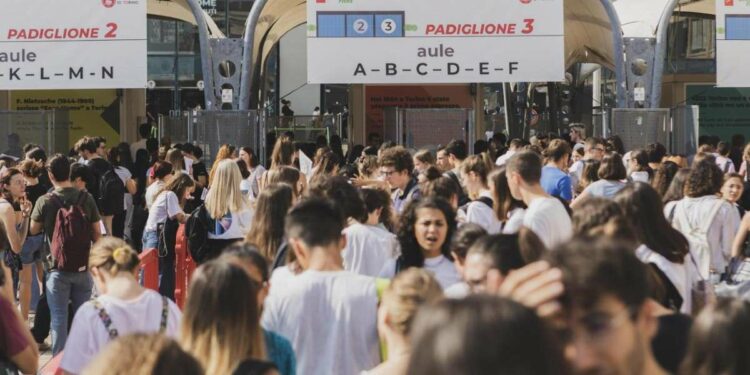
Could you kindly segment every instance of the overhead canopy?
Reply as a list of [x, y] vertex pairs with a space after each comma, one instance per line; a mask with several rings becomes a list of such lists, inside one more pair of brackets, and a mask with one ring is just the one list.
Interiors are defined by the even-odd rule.
[[[196, 25], [195, 17], [194, 17], [186, 0], [148, 0], [147, 5], [147, 11], [148, 15], [179, 20]], [[206, 14], [206, 19], [209, 31], [209, 35], [212, 37], [223, 37], [224, 35], [212, 19]]]

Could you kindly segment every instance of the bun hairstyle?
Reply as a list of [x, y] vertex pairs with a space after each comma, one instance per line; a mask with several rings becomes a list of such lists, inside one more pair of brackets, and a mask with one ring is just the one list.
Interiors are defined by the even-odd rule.
[[89, 269], [94, 267], [106, 270], [109, 274], [114, 275], [121, 272], [132, 272], [136, 270], [140, 262], [138, 255], [126, 242], [118, 238], [112, 237], [103, 237], [93, 245], [89, 258]]
[[23, 174], [27, 177], [33, 178], [37, 178], [41, 176], [45, 171], [44, 161], [39, 161], [28, 159], [22, 162], [18, 167]]
[[391, 326], [399, 333], [405, 336], [410, 334], [412, 323], [419, 309], [422, 305], [431, 303], [442, 298], [443, 294], [442, 289], [437, 281], [429, 272], [419, 268], [410, 268], [399, 273], [393, 280], [383, 294], [383, 304], [385, 309], [388, 313]]

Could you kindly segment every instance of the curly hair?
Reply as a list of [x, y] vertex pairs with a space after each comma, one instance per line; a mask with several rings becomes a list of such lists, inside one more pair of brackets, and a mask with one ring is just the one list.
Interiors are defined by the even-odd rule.
[[456, 222], [455, 213], [451, 205], [445, 199], [428, 197], [411, 202], [406, 208], [401, 217], [400, 223], [397, 235], [402, 254], [399, 258], [401, 262], [400, 271], [413, 267], [423, 268], [425, 258], [416, 238], [415, 231], [415, 226], [418, 219], [417, 212], [421, 209], [435, 209], [441, 211], [445, 217], [447, 228], [447, 234], [444, 242], [441, 247], [441, 253], [450, 260], [453, 260], [450, 251], [451, 240], [456, 227]]
[[685, 190], [685, 196], [693, 198], [717, 194], [720, 191], [723, 184], [723, 172], [713, 161], [706, 159], [695, 164], [691, 169], [686, 181]]

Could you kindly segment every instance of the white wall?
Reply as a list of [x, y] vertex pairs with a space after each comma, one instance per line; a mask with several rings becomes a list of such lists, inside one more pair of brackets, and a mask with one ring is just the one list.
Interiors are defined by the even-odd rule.
[[[306, 34], [306, 24], [303, 24], [288, 32], [280, 41], [280, 92], [279, 98], [285, 98], [292, 102], [291, 108], [295, 111], [295, 115], [311, 115], [314, 107], [320, 106], [320, 85], [307, 85], [307, 57]], [[281, 109], [281, 103], [277, 104]]]

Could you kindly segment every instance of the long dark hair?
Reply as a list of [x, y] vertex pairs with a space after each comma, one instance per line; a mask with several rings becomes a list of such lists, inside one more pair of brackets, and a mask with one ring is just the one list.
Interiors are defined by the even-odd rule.
[[493, 207], [497, 220], [498, 220], [504, 223], [509, 219], [508, 214], [517, 208], [525, 208], [525, 204], [521, 201], [517, 200], [512, 197], [508, 183], [505, 167], [501, 167], [490, 173], [488, 180], [488, 184], [492, 187], [494, 192], [493, 197]]
[[415, 225], [418, 219], [417, 211], [421, 209], [435, 209], [441, 211], [445, 217], [447, 228], [447, 233], [445, 241], [442, 245], [441, 252], [444, 256], [453, 261], [453, 259], [450, 253], [450, 245], [452, 237], [456, 227], [455, 213], [450, 204], [445, 200], [441, 198], [433, 198], [424, 198], [411, 202], [406, 208], [401, 217], [399, 229], [397, 235], [402, 254], [399, 258], [401, 265], [400, 269], [404, 270], [410, 267], [423, 267], [425, 258], [415, 236]]
[[678, 170], [671, 182], [666, 192], [663, 197], [663, 201], [665, 204], [673, 201], [677, 201], [683, 199], [685, 195], [685, 187], [689, 175], [691, 170], [690, 168], [683, 168]]
[[679, 170], [679, 166], [675, 163], [670, 161], [664, 161], [655, 172], [654, 176], [652, 180], [651, 184], [660, 196], [664, 197], [667, 192], [672, 181]]
[[284, 220], [288, 211], [292, 204], [294, 193], [293, 188], [287, 184], [282, 183], [274, 185], [268, 187], [261, 192], [256, 203], [256, 209], [251, 226], [251, 228], [245, 239], [247, 242], [257, 246], [260, 251], [269, 261], [273, 261], [284, 237]]
[[658, 193], [648, 184], [641, 182], [636, 182], [627, 185], [615, 196], [615, 200], [620, 206], [634, 230], [634, 234], [638, 240], [673, 263], [682, 264], [689, 251], [689, 245], [687, 239], [678, 231], [673, 228], [667, 221], [663, 213], [663, 205]]
[[184, 194], [187, 189], [191, 187], [195, 186], [193, 179], [185, 173], [179, 173], [173, 177], [155, 196], [159, 196], [162, 192], [171, 191], [177, 196], [177, 198], [181, 205], [184, 205]]

